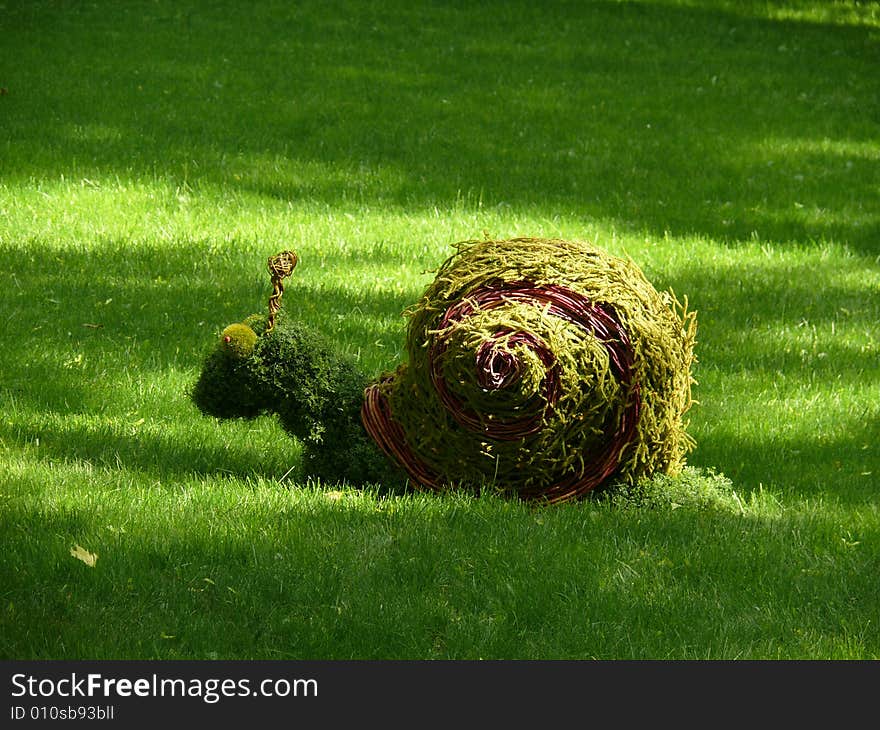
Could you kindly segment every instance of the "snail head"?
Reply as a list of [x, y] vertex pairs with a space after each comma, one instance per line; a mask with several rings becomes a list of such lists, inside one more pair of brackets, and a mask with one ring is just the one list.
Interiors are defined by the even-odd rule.
[[[222, 418], [252, 418], [262, 414], [278, 410], [280, 384], [273, 379], [266, 377], [268, 373], [283, 371], [296, 371], [299, 360], [295, 357], [289, 362], [281, 362], [291, 357], [290, 337], [280, 332], [284, 327], [275, 328], [276, 320], [280, 323], [285, 318], [279, 310], [284, 287], [283, 280], [291, 275], [298, 262], [297, 253], [287, 250], [268, 258], [267, 267], [271, 278], [272, 288], [267, 315], [257, 314], [223, 329], [214, 348], [205, 359], [200, 375], [190, 394], [195, 404], [204, 414]], [[286, 411], [298, 409], [287, 406]]]
[[264, 338], [265, 316], [255, 315], [242, 322], [232, 324], [223, 329], [215, 345], [205, 358], [200, 374], [191, 392], [192, 399], [202, 413], [223, 419], [234, 418], [253, 418], [267, 411], [269, 402], [258, 374], [258, 365]]
[[279, 415], [285, 429], [297, 437], [305, 438], [311, 431], [310, 419], [303, 416], [309, 404], [334, 399], [336, 389], [324, 373], [335, 360], [322, 338], [280, 311], [270, 330], [268, 315], [253, 315], [238, 323], [231, 324], [223, 329], [204, 360], [200, 374], [191, 391], [191, 399], [203, 414], [222, 419], [240, 418], [249, 419], [272, 413]]

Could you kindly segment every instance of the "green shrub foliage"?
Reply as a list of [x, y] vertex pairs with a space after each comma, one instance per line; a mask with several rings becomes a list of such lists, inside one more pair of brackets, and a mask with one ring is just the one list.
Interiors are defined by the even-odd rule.
[[225, 329], [216, 345], [205, 359], [202, 370], [191, 392], [191, 398], [202, 413], [222, 419], [239, 418], [251, 419], [261, 415], [276, 414], [286, 432], [300, 441], [303, 447], [303, 476], [331, 483], [344, 482], [361, 485], [374, 484], [392, 488], [403, 486], [404, 474], [384, 456], [363, 428], [360, 417], [363, 393], [370, 379], [355, 363], [336, 352], [324, 338], [280, 312], [271, 332], [266, 333], [266, 318], [258, 314]]

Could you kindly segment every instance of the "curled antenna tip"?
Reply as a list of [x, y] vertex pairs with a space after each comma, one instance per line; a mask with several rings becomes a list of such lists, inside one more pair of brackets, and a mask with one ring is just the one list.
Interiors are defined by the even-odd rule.
[[268, 258], [267, 265], [269, 272], [273, 278], [284, 278], [288, 276], [292, 273], [298, 262], [298, 256], [294, 251], [286, 250]]

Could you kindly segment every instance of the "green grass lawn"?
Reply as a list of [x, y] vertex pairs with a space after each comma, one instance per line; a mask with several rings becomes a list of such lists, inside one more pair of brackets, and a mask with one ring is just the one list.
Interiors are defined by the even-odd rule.
[[[0, 658], [604, 658], [880, 659], [880, 2], [756, 1], [318, 3], [142, 0], [129, 2], [0, 2], [0, 536]], [[454, 242], [486, 235], [580, 238], [634, 259], [658, 288], [671, 288], [698, 312], [698, 362], [690, 431], [698, 443], [683, 479], [649, 485], [650, 495], [540, 508], [491, 497], [401, 495], [307, 482], [298, 475], [299, 446], [272, 420], [220, 423], [200, 415], [186, 395], [222, 327], [267, 307], [266, 256], [293, 247], [302, 259], [285, 292], [284, 306], [377, 374], [403, 360], [404, 308], [415, 302]], [[92, 567], [70, 555], [75, 545], [99, 557]]]

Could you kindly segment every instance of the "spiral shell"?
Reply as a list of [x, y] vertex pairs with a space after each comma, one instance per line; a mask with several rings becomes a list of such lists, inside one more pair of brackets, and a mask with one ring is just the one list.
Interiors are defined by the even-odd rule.
[[383, 451], [401, 466], [417, 486], [437, 490], [457, 486], [479, 491], [487, 486], [530, 500], [561, 501], [579, 497], [612, 480], [631, 482], [657, 472], [676, 473], [693, 444], [682, 416], [690, 408], [696, 320], [670, 293], [660, 294], [632, 261], [615, 257], [590, 244], [548, 239], [523, 238], [500, 241], [463, 242], [443, 265], [417, 305], [408, 311], [407, 363], [367, 387], [361, 415], [366, 430]]

